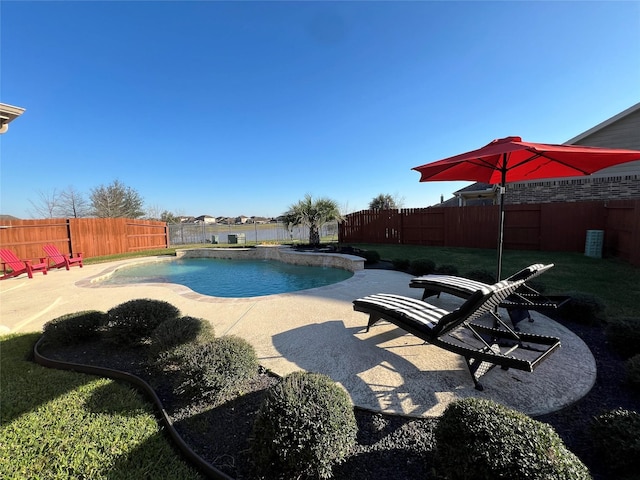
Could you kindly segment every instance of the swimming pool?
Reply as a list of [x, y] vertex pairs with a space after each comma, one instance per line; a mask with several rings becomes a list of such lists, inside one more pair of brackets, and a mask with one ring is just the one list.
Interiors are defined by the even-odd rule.
[[108, 285], [120, 285], [140, 283], [168, 283], [181, 284], [200, 294], [218, 297], [243, 298], [284, 293], [325, 286], [345, 280], [353, 276], [353, 272], [338, 268], [298, 265], [271, 260], [224, 259], [203, 258], [181, 258], [170, 261], [152, 262], [118, 269], [101, 283]]

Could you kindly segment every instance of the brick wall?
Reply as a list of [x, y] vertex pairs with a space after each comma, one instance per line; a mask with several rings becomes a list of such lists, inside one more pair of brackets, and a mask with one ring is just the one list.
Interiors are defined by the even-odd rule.
[[587, 177], [564, 179], [545, 180], [536, 182], [518, 183], [507, 184], [507, 194], [505, 198], [505, 204], [544, 203], [551, 202], [571, 202], [593, 200], [612, 200], [640, 198], [640, 175], [627, 175], [611, 177]]

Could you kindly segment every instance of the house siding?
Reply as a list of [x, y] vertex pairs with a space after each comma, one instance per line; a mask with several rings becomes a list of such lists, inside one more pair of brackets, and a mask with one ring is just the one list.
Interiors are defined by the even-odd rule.
[[576, 141], [572, 144], [579, 145], [640, 150], [640, 108], [616, 122], [590, 134], [582, 139]]

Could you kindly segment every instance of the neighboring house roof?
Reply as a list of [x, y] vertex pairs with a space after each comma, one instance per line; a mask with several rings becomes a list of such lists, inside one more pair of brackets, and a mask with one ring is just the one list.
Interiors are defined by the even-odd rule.
[[[495, 186], [490, 184], [477, 182], [454, 192], [454, 198], [444, 202], [439, 206], [456, 206], [489, 205], [495, 204], [496, 194]], [[455, 203], [451, 201], [452, 199]]]

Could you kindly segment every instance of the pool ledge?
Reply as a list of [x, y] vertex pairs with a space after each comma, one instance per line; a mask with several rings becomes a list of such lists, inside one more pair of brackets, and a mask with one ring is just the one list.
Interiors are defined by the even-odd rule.
[[234, 259], [275, 260], [291, 264], [310, 266], [319, 266], [331, 268], [339, 268], [353, 272], [364, 269], [365, 259], [354, 255], [332, 253], [328, 252], [303, 252], [294, 250], [289, 246], [259, 245], [253, 248], [193, 248], [176, 250], [176, 258], [209, 258]]

